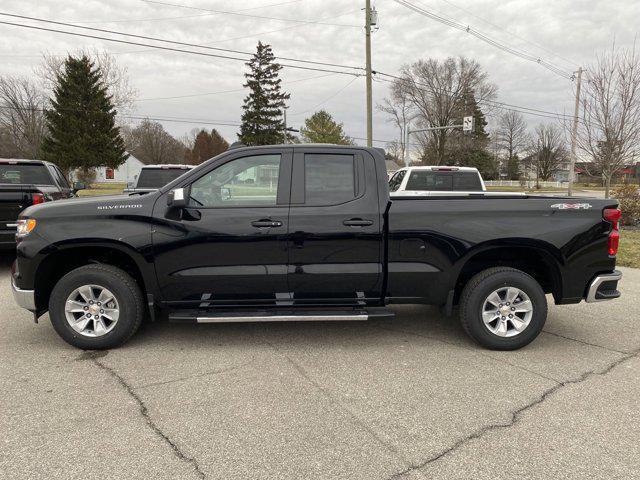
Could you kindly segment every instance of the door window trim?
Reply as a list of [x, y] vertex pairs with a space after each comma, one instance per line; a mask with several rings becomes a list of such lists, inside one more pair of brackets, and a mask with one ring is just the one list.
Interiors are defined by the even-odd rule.
[[291, 179], [291, 207], [302, 207], [309, 206], [306, 201], [305, 155], [311, 154], [352, 156], [354, 165], [354, 186], [355, 196], [348, 200], [341, 202], [318, 205], [313, 205], [313, 207], [328, 207], [346, 204], [357, 200], [361, 198], [365, 195], [366, 187], [364, 163], [364, 158], [361, 152], [352, 150], [344, 151], [339, 150], [329, 151], [299, 150], [295, 152], [293, 159], [293, 169]]
[[239, 152], [235, 155], [231, 155], [222, 162], [214, 165], [195, 178], [190, 178], [180, 185], [174, 188], [184, 187], [190, 189], [193, 184], [213, 171], [233, 161], [244, 158], [272, 155], [280, 155], [280, 163], [275, 205], [244, 205], [210, 206], [190, 205], [187, 207], [196, 210], [222, 209], [257, 208], [269, 208], [288, 207], [290, 199], [292, 164], [292, 154], [291, 150], [274, 150], [276, 149], [257, 152]]

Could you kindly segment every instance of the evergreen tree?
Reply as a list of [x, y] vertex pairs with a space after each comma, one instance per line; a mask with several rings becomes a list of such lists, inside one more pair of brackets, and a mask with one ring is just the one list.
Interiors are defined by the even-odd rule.
[[281, 79], [277, 76], [282, 67], [274, 62], [275, 58], [270, 45], [265, 45], [259, 42], [257, 46], [257, 50], [253, 57], [246, 65], [250, 67], [250, 72], [245, 74], [246, 82], [243, 86], [249, 88], [250, 92], [244, 100], [242, 119], [242, 123], [240, 128], [239, 139], [244, 145], [264, 145], [282, 143], [285, 135], [284, 129], [283, 110], [290, 95], [281, 91]]
[[510, 180], [519, 180], [521, 175], [520, 168], [520, 160], [517, 154], [507, 159], [507, 178]]
[[313, 143], [326, 143], [342, 145], [352, 145], [353, 141], [344, 133], [343, 124], [335, 121], [329, 113], [324, 110], [320, 110], [305, 120], [305, 125], [300, 130], [304, 142]]
[[85, 56], [78, 58], [69, 56], [65, 62], [64, 69], [56, 78], [54, 97], [51, 102], [53, 108], [45, 112], [48, 133], [43, 142], [43, 159], [53, 162], [66, 172], [79, 168], [86, 170], [101, 166], [116, 168], [126, 160], [125, 147], [119, 129], [115, 124], [115, 111], [103, 80], [101, 71]]

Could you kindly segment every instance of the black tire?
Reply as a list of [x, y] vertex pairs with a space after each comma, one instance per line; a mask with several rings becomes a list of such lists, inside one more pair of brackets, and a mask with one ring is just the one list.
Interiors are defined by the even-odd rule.
[[[497, 267], [484, 270], [471, 278], [464, 288], [460, 300], [460, 318], [462, 326], [468, 335], [481, 345], [489, 349], [498, 350], [513, 350], [521, 348], [534, 340], [543, 328], [547, 317], [547, 303], [545, 295], [540, 285], [533, 277], [519, 270], [506, 267]], [[491, 332], [484, 322], [482, 316], [485, 301], [490, 294], [501, 287], [514, 287], [519, 289], [527, 295], [533, 307], [533, 311], [528, 325], [522, 332], [510, 337], [504, 337]]]
[[[141, 290], [133, 278], [121, 269], [109, 265], [97, 264], [90, 264], [73, 270], [62, 277], [55, 286], [49, 299], [49, 315], [53, 326], [56, 331], [67, 343], [80, 349], [91, 350], [107, 349], [119, 346], [126, 342], [138, 329], [144, 316], [145, 307]], [[102, 336], [94, 337], [88, 337], [79, 333], [70, 326], [65, 315], [65, 304], [68, 297], [75, 289], [88, 284], [98, 285], [106, 288], [112, 292], [116, 299], [119, 307], [120, 315], [112, 330]]]

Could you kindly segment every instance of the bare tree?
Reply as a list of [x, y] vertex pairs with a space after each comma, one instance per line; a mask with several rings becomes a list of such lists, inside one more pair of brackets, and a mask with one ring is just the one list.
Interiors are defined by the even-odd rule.
[[[435, 59], [422, 60], [402, 69], [401, 78], [395, 81], [394, 87], [400, 90], [415, 109], [417, 123], [424, 127], [439, 127], [459, 123], [462, 116], [468, 113], [465, 108], [466, 101], [471, 95], [477, 104], [495, 98], [497, 87], [488, 81], [488, 76], [476, 61], [461, 57], [457, 58], [448, 58], [441, 62]], [[447, 141], [452, 137], [452, 130], [443, 129], [429, 132], [428, 136], [435, 154], [435, 163], [440, 163], [445, 160]]]
[[122, 131], [126, 146], [128, 152], [146, 164], [155, 164], [184, 163], [186, 150], [185, 146], [166, 131], [160, 123], [155, 122], [145, 119], [136, 128], [124, 127]]
[[415, 114], [411, 103], [404, 90], [400, 88], [400, 84], [396, 82], [391, 87], [390, 97], [384, 99], [383, 104], [376, 105], [379, 110], [389, 115], [388, 121], [398, 128], [399, 139], [393, 142], [394, 154], [398, 159], [403, 160], [405, 157], [405, 150], [406, 132], [410, 122], [413, 118]]
[[577, 132], [577, 147], [590, 158], [593, 169], [603, 176], [605, 187], [605, 197], [608, 198], [612, 177], [624, 167], [626, 163], [640, 153], [640, 57], [634, 46], [631, 50], [618, 50], [614, 47], [611, 51], [598, 57], [594, 65], [587, 69], [587, 82], [584, 89], [583, 108]]
[[29, 79], [14, 77], [0, 77], [0, 128], [2, 139], [2, 150], [1, 155], [33, 159], [38, 157], [46, 129], [44, 116], [45, 98], [43, 94]]
[[569, 157], [563, 130], [555, 124], [540, 124], [536, 127], [530, 148], [532, 154], [530, 158], [531, 167], [535, 170], [536, 174], [537, 187], [539, 187], [539, 180], [547, 181], [557, 172], [566, 166]]
[[505, 111], [498, 116], [498, 124], [495, 132], [497, 147], [504, 152], [506, 159], [506, 170], [510, 180], [518, 179], [519, 175], [518, 155], [526, 146], [528, 141], [527, 124], [524, 118], [520, 113], [512, 111]]
[[[115, 57], [110, 52], [93, 49], [85, 49], [74, 52], [69, 55], [81, 57], [83, 54], [90, 58], [101, 71], [103, 75], [103, 80], [109, 94], [112, 98], [112, 103], [119, 113], [125, 113], [131, 110], [137, 93], [134, 87], [130, 84], [127, 68], [118, 64]], [[56, 78], [63, 70], [66, 57], [45, 53], [41, 64], [35, 68], [36, 74], [42, 79], [44, 87], [49, 92], [56, 83]]]

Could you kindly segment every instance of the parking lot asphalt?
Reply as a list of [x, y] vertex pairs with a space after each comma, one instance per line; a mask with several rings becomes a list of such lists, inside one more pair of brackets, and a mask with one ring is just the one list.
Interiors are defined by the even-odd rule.
[[326, 323], [181, 325], [164, 323], [146, 324], [130, 342], [115, 351], [85, 352], [69, 347], [55, 334], [46, 315], [36, 326], [28, 313], [14, 304], [9, 285], [9, 259], [0, 268], [0, 446], [0, 477], [10, 479], [98, 478], [277, 479], [560, 478], [640, 479], [640, 270], [623, 269], [622, 298], [613, 302], [551, 307], [544, 333], [530, 346], [516, 352], [493, 352], [479, 348], [466, 337], [455, 318], [443, 318], [434, 307], [396, 307], [396, 319], [370, 322]]

